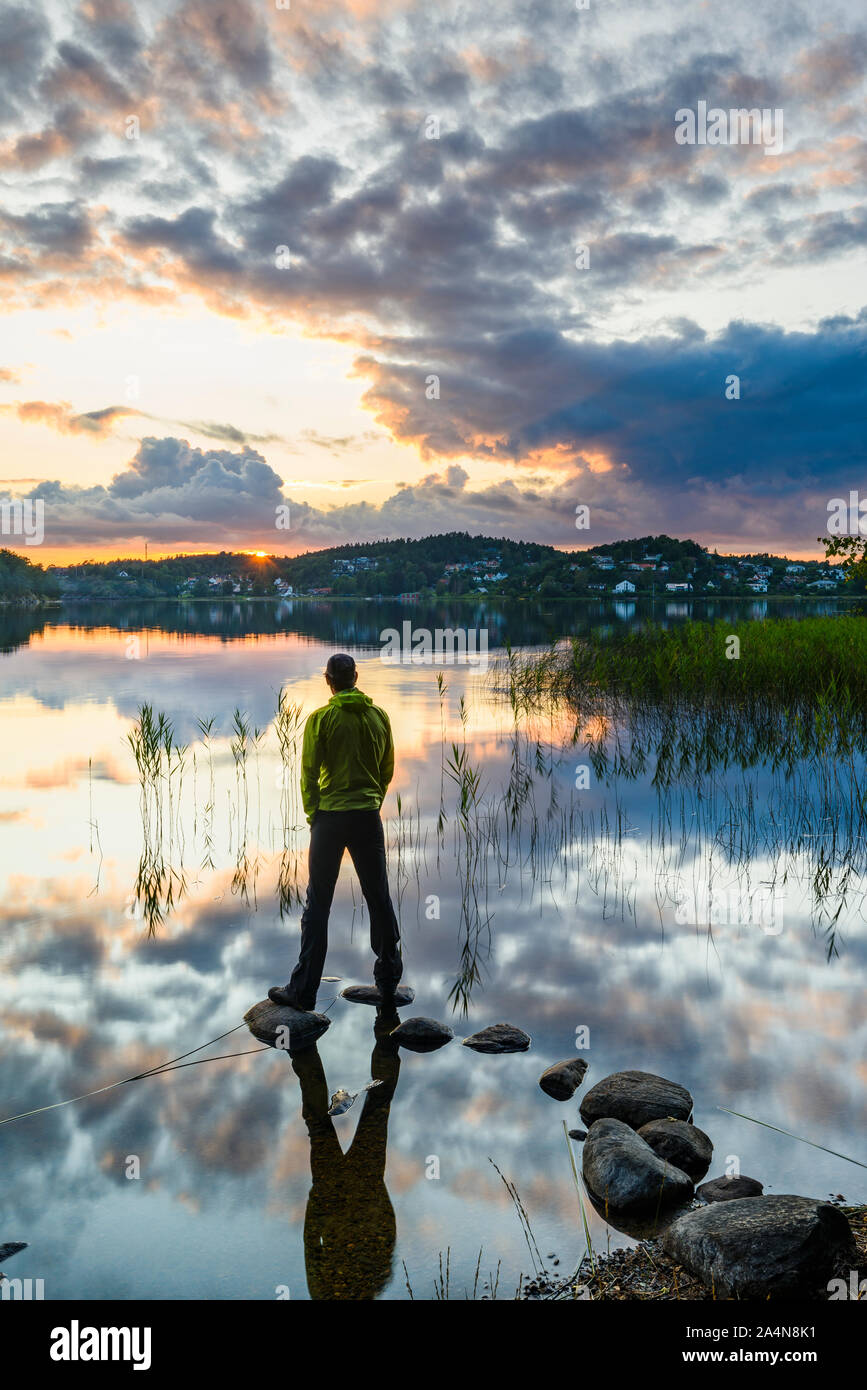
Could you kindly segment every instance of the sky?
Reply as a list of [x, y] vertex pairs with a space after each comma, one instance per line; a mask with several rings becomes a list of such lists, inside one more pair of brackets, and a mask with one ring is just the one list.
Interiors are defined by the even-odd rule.
[[[867, 14], [856, 0], [777, 6], [717, 0], [545, 0], [455, 4], [431, 0], [86, 0], [79, 5], [37, 1], [0, 10], [0, 451], [0, 497], [43, 499], [46, 535], [40, 547], [0, 540], [43, 561], [227, 549], [285, 552], [458, 529], [573, 547], [662, 531], [715, 548], [820, 556], [830, 500], [866, 486], [864, 465], [867, 212]], [[715, 124], [706, 143], [682, 139], [704, 104]], [[768, 111], [763, 129], [739, 130], [729, 111]], [[576, 529], [576, 507], [589, 507], [589, 529]]]

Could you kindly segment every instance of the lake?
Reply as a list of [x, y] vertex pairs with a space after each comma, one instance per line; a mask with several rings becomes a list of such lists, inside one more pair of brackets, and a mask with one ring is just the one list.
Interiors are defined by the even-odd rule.
[[[44, 1281], [46, 1299], [244, 1299], [364, 1297], [511, 1296], [535, 1263], [505, 1178], [516, 1187], [542, 1261], [565, 1274], [578, 1266], [586, 1245], [564, 1129], [580, 1126], [577, 1097], [561, 1105], [540, 1092], [537, 1078], [550, 1063], [579, 1054], [590, 1063], [584, 1090], [615, 1069], [651, 1070], [686, 1085], [715, 1148], [711, 1177], [734, 1161], [771, 1191], [867, 1200], [866, 1170], [720, 1109], [739, 1111], [864, 1161], [866, 950], [862, 849], [825, 835], [835, 808], [811, 803], [811, 772], [758, 762], [678, 775], [661, 791], [648, 768], [627, 773], [600, 759], [617, 730], [579, 726], [568, 708], [514, 714], [494, 669], [506, 646], [528, 652], [592, 628], [697, 617], [773, 617], [842, 611], [841, 601], [602, 601], [511, 605], [478, 599], [455, 605], [342, 602], [107, 604], [34, 612], [0, 609], [0, 701], [4, 754], [0, 790], [3, 896], [0, 1118], [82, 1096], [228, 1035], [190, 1058], [232, 1056], [145, 1079], [4, 1126], [1, 1241], [28, 1241], [12, 1273]], [[321, 672], [331, 651], [355, 654], [362, 688], [390, 713], [397, 747], [396, 775], [383, 809], [411, 1009], [452, 1025], [458, 1038], [427, 1056], [394, 1049], [374, 1037], [374, 1011], [335, 997], [343, 986], [372, 978], [363, 903], [347, 857], [332, 910], [329, 955], [318, 1005], [333, 1020], [317, 1051], [298, 1064], [234, 1028], [270, 985], [286, 981], [296, 956], [307, 838], [292, 771], [291, 726], [282, 756], [274, 720], [280, 691], [306, 715], [328, 697]], [[380, 633], [409, 619], [416, 628], [475, 627], [487, 631], [490, 670], [443, 666], [396, 664], [382, 662]], [[170, 720], [177, 748], [168, 778], [143, 793], [128, 737], [144, 703]], [[378, 1069], [391, 1104], [364, 1100], [309, 1133], [301, 1112], [341, 1087], [357, 1093]], [[488, 1057], [457, 1041], [494, 1022], [513, 1022], [533, 1037], [528, 1053]], [[629, 1242], [588, 1210], [595, 1248]], [[769, 920], [739, 910], [757, 894], [773, 904]]]

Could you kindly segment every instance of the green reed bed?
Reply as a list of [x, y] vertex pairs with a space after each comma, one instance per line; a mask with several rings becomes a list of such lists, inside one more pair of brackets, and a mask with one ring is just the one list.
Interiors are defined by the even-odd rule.
[[544, 674], [573, 688], [590, 685], [612, 693], [653, 697], [680, 695], [695, 697], [722, 696], [732, 699], [768, 698], [794, 707], [816, 699], [847, 702], [867, 709], [867, 618], [857, 615], [795, 619], [706, 623], [693, 621], [668, 629], [652, 624], [635, 631], [572, 641], [571, 647], [553, 657], [547, 653], [525, 677], [532, 688]]

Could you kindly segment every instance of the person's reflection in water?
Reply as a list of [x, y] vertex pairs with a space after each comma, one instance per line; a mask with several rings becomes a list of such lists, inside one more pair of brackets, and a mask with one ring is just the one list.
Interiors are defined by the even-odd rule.
[[342, 1149], [329, 1110], [329, 1091], [321, 1058], [316, 1047], [292, 1055], [292, 1064], [301, 1084], [302, 1114], [310, 1136], [312, 1185], [308, 1199], [304, 1229], [305, 1264], [309, 1293], [313, 1300], [368, 1300], [376, 1298], [390, 1281], [396, 1234], [396, 1218], [385, 1184], [387, 1133], [390, 1106], [400, 1071], [399, 1046], [386, 1034], [400, 1022], [396, 1014], [377, 1018], [374, 1030], [376, 1040], [371, 1059], [371, 1077], [383, 1083], [366, 1093], [355, 1134], [346, 1154]]

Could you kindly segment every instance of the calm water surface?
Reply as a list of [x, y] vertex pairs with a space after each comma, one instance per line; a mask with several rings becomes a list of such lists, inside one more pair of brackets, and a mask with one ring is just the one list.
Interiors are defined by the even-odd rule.
[[[767, 766], [717, 777], [712, 796], [675, 786], [663, 805], [647, 777], [596, 777], [577, 789], [576, 768], [590, 761], [566, 711], [541, 714], [515, 736], [511, 712], [488, 675], [451, 666], [441, 700], [433, 667], [383, 665], [378, 633], [410, 616], [415, 626], [486, 626], [491, 647], [536, 648], [588, 628], [637, 622], [651, 610], [632, 601], [513, 607], [491, 603], [432, 608], [366, 604], [106, 605], [0, 617], [2, 929], [0, 1117], [80, 1095], [182, 1054], [234, 1027], [271, 984], [287, 979], [297, 948], [307, 835], [280, 758], [273, 722], [280, 688], [309, 713], [327, 696], [320, 672], [332, 649], [354, 651], [364, 689], [390, 712], [399, 756], [384, 810], [408, 981], [418, 993], [410, 1011], [450, 1022], [459, 1037], [499, 1020], [520, 1025], [534, 1040], [528, 1054], [490, 1058], [452, 1043], [432, 1055], [399, 1054], [374, 1038], [374, 1011], [336, 999], [316, 1054], [298, 1064], [271, 1050], [176, 1071], [0, 1128], [3, 1164], [0, 1241], [28, 1241], [12, 1274], [45, 1280], [46, 1298], [249, 1299], [380, 1296], [429, 1298], [447, 1250], [453, 1298], [472, 1288], [481, 1249], [481, 1281], [499, 1268], [499, 1296], [509, 1297], [532, 1263], [517, 1215], [496, 1169], [517, 1185], [543, 1258], [555, 1252], [563, 1272], [576, 1266], [585, 1246], [562, 1124], [578, 1126], [577, 1100], [558, 1105], [536, 1086], [545, 1065], [576, 1054], [576, 1030], [589, 1029], [587, 1086], [621, 1067], [655, 1071], [687, 1085], [716, 1148], [712, 1176], [733, 1156], [770, 1191], [867, 1199], [863, 1170], [717, 1109], [737, 1109], [862, 1159], [867, 1074], [863, 1001], [867, 960], [862, 877], [832, 883], [836, 954], [809, 888], [809, 854], [780, 849], [786, 790]], [[127, 736], [144, 701], [167, 715], [185, 752], [158, 844], [143, 829], [139, 782]], [[677, 922], [677, 893], [705, 882], [781, 883], [782, 930], [735, 922]], [[347, 859], [335, 898], [327, 972], [343, 982], [321, 986], [320, 1009], [346, 984], [371, 978], [366, 915]], [[482, 777], [472, 827], [482, 848], [474, 860], [457, 825], [457, 790], [446, 765], [453, 742]], [[742, 617], [834, 610], [834, 604], [724, 603], [695, 604], [696, 615]], [[720, 825], [732, 800], [750, 805], [757, 832], [736, 868]], [[304, 1123], [301, 1110], [320, 1114], [325, 1093], [359, 1090], [374, 1071], [386, 1083], [333, 1122]], [[229, 742], [236, 707], [261, 734], [240, 777]], [[448, 999], [469, 964], [479, 972], [464, 1016]], [[200, 1056], [256, 1047], [243, 1029]], [[690, 603], [656, 603], [657, 620], [683, 621]], [[591, 1215], [596, 1246], [628, 1239]], [[523, 787], [520, 816], [510, 828], [508, 785]], [[211, 760], [196, 722], [214, 717]]]

